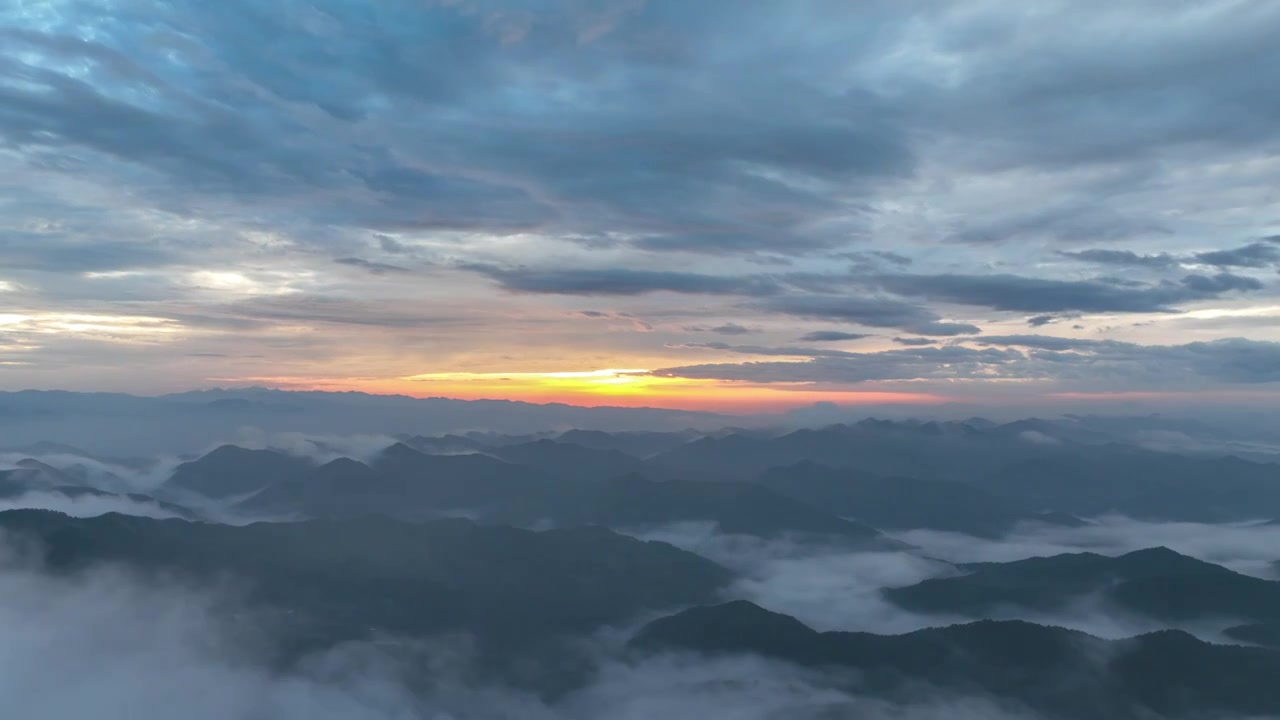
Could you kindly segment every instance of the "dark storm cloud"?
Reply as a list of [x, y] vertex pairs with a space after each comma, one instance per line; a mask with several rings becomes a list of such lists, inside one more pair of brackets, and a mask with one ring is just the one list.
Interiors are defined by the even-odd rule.
[[871, 336], [867, 334], [854, 333], [839, 331], [814, 331], [806, 334], [799, 339], [804, 342], [829, 342], [858, 340]]
[[723, 295], [769, 295], [779, 291], [778, 283], [768, 278], [755, 276], [721, 276], [687, 272], [619, 269], [561, 269], [502, 268], [488, 265], [470, 264], [463, 267], [491, 278], [506, 290], [519, 293], [540, 294], [619, 296], [639, 295], [661, 291], [688, 294]]
[[1222, 273], [1214, 276], [1187, 275], [1181, 281], [1150, 284], [1127, 280], [1116, 281], [1102, 278], [1074, 281], [1003, 274], [985, 275], [944, 274], [940, 275], [884, 275], [876, 279], [883, 288], [900, 295], [1002, 310], [1041, 313], [1067, 311], [1100, 312], [1167, 312], [1184, 303], [1215, 298], [1226, 292], [1257, 290], [1263, 286], [1255, 279]]

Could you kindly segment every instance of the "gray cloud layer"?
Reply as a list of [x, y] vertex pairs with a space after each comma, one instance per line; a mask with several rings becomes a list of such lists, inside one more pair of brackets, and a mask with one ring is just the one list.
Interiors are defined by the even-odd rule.
[[[146, 391], [157, 379], [130, 372], [141, 356], [170, 360], [165, 389], [210, 383], [214, 377], [311, 376], [342, 366], [346, 375], [375, 378], [477, 367], [505, 371], [511, 343], [559, 358], [566, 346], [625, 368], [627, 357], [664, 355], [688, 326], [730, 336], [749, 328], [765, 348], [891, 329], [933, 338], [1004, 332], [1012, 322], [1041, 327], [1068, 317], [1083, 330], [1126, 342], [1169, 346], [1239, 336], [1276, 342], [1280, 250], [1272, 190], [1280, 181], [1280, 105], [1274, 92], [1280, 9], [1269, 4], [1138, 2], [1106, 7], [975, 2], [914, 6], [892, 3], [587, 0], [568, 4], [495, 0], [378, 4], [331, 0], [298, 4], [145, 0], [107, 10], [90, 0], [0, 9], [0, 299], [28, 320], [0, 325], [0, 362], [15, 386], [58, 384], [53, 368], [84, 368], [75, 382]], [[566, 319], [565, 297], [606, 297], [645, 339], [585, 329]], [[1197, 310], [1235, 319], [1182, 339], [1172, 316]], [[147, 335], [119, 329], [136, 318], [165, 319], [170, 332]], [[1152, 315], [1155, 328], [1138, 331], [1130, 314]], [[241, 358], [234, 368], [213, 362], [214, 354]]]

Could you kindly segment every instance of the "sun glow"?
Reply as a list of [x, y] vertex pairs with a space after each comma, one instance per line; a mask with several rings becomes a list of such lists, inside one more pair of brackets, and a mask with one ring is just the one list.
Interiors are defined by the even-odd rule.
[[652, 407], [727, 412], [778, 411], [822, 401], [846, 405], [894, 404], [926, 404], [946, 402], [949, 398], [925, 393], [827, 390], [803, 384], [754, 384], [730, 381], [656, 376], [643, 369], [606, 369], [581, 371], [491, 373], [443, 372], [392, 378], [358, 377], [209, 377], [210, 382], [265, 385], [298, 390], [359, 391], [380, 394], [398, 394], [419, 397], [444, 397], [470, 400], [493, 399], [588, 406]]

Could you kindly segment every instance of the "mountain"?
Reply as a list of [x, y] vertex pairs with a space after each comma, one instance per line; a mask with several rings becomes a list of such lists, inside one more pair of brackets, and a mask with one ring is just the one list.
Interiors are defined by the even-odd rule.
[[965, 533], [982, 537], [1001, 537], [1021, 521], [1036, 521], [1055, 524], [1072, 522], [1070, 516], [1043, 516], [1025, 512], [1015, 503], [971, 485], [952, 481], [907, 477], [881, 477], [847, 469], [829, 467], [807, 461], [793, 465], [773, 468], [760, 475], [759, 483], [781, 494], [882, 529], [908, 529], [923, 528]]
[[1280, 517], [1280, 465], [1251, 462], [1234, 457], [1191, 457], [1145, 450], [1122, 445], [1108, 444], [1082, 450], [1053, 450], [1040, 457], [1013, 463], [983, 479], [981, 486], [988, 491], [1037, 509], [1062, 511], [1087, 516], [1114, 512], [1143, 519], [1206, 522], [1234, 521]]
[[639, 541], [597, 527], [538, 532], [502, 527], [483, 527], [463, 519], [408, 524], [379, 517], [236, 526], [113, 515], [79, 519], [48, 511], [16, 510], [0, 513], [0, 529], [39, 541], [47, 566], [56, 572], [72, 572], [106, 562], [208, 584], [236, 578], [246, 587], [250, 602], [288, 614], [290, 641], [303, 646], [325, 645], [378, 633], [414, 637], [464, 629], [500, 649], [544, 637], [587, 632], [602, 625], [621, 622], [641, 613], [710, 600], [729, 579], [729, 572], [710, 561], [664, 543]]
[[197, 493], [212, 498], [223, 498], [255, 492], [273, 484], [297, 478], [313, 466], [310, 461], [270, 450], [252, 450], [225, 444], [196, 460], [178, 465], [168, 482], [168, 487]]
[[553, 480], [534, 469], [478, 454], [452, 455], [430, 455], [419, 452], [402, 443], [396, 443], [380, 453], [371, 466], [344, 458], [275, 483], [242, 504], [245, 509], [262, 512], [295, 513], [318, 517], [345, 516], [353, 514], [382, 513], [397, 517], [418, 518], [461, 512], [481, 512], [503, 499], [521, 497], [546, 490]]
[[84, 484], [75, 467], [69, 472], [29, 458], [16, 463], [17, 467], [0, 472], [0, 499], [14, 500], [32, 494], [58, 497], [72, 500], [88, 497], [154, 505], [158, 509], [185, 518], [196, 518], [196, 513], [186, 507], [141, 493], [109, 492]]
[[984, 431], [964, 423], [924, 423], [866, 420], [850, 425], [834, 425], [818, 429], [802, 429], [772, 438], [746, 433], [704, 437], [655, 456], [648, 462], [672, 476], [712, 480], [745, 480], [754, 478], [772, 468], [812, 462], [832, 467], [853, 469], [869, 475], [927, 477], [945, 480], [975, 480], [1010, 463], [1035, 457], [1044, 451], [1044, 446], [1008, 437], [993, 430]]
[[1268, 623], [1254, 623], [1230, 627], [1224, 630], [1224, 634], [1232, 639], [1280, 650], [1280, 622], [1270, 622]]
[[1106, 441], [1106, 434], [1077, 424], [1031, 419], [1003, 425], [866, 420], [853, 424], [801, 430], [775, 437], [746, 434], [707, 436], [652, 457], [646, 463], [666, 477], [722, 481], [755, 479], [775, 468], [811, 463], [857, 473], [861, 477], [901, 477], [966, 484], [1020, 513], [1059, 512], [1086, 517], [1112, 512], [1148, 519], [1213, 522], [1280, 517], [1280, 464], [1248, 461], [1238, 457], [1193, 455], [1157, 451]]
[[976, 617], [986, 616], [1002, 607], [1016, 606], [1039, 611], [1057, 610], [1084, 596], [1096, 596], [1125, 609], [1165, 621], [1182, 621], [1213, 617], [1237, 618], [1243, 620], [1280, 620], [1280, 583], [1252, 577], [1160, 547], [1137, 551], [1114, 558], [1087, 552], [1035, 558], [1006, 563], [980, 563], [963, 566], [971, 574], [926, 580], [913, 586], [885, 589], [885, 596], [899, 606], [916, 612], [961, 614]]
[[694, 608], [647, 624], [631, 643], [640, 652], [677, 649], [708, 654], [756, 654], [826, 671], [834, 682], [863, 693], [901, 700], [918, 699], [923, 687], [1020, 703], [1051, 718], [1114, 719], [1270, 716], [1280, 715], [1280, 653], [1263, 649], [1207, 644], [1183, 632], [1167, 631], [1111, 642], [1075, 631], [1015, 621], [983, 621], [892, 636], [844, 632], [817, 632], [791, 617], [773, 613], [748, 602], [738, 601], [716, 606]]
[[493, 448], [489, 453], [506, 461], [533, 467], [561, 478], [590, 479], [605, 479], [627, 474], [640, 472], [645, 464], [639, 459], [614, 449], [597, 449], [566, 442], [544, 439], [532, 442]]
[[[636, 475], [599, 478], [578, 475], [556, 476], [539, 469], [477, 454], [439, 456], [422, 454], [402, 443], [387, 448], [370, 466], [348, 459], [336, 460], [298, 476], [272, 485], [243, 502], [240, 507], [251, 512], [316, 517], [348, 517], [366, 514], [380, 514], [403, 519], [419, 519], [464, 514], [485, 523], [568, 526], [595, 525], [625, 529], [691, 521], [714, 522], [720, 531], [770, 537], [788, 533], [837, 539], [858, 544], [895, 545], [874, 530], [754, 485], [647, 480]], [[518, 445], [520, 455], [548, 450], [556, 463], [565, 457], [560, 443]], [[569, 457], [602, 452], [577, 448], [568, 451]]]
[[52, 438], [98, 453], [141, 455], [196, 452], [214, 438], [234, 438], [242, 427], [255, 427], [267, 433], [294, 432], [310, 435], [435, 435], [484, 428], [500, 433], [522, 434], [560, 431], [571, 426], [611, 431], [660, 430], [721, 427], [732, 421], [726, 415], [654, 408], [591, 407], [498, 400], [462, 400], [344, 392], [289, 391], [254, 388], [208, 390], [153, 397], [108, 393], [81, 393], [58, 391], [0, 392], [0, 437], [17, 446]]
[[59, 469], [48, 464], [31, 458], [26, 458], [17, 462], [12, 469], [0, 471], [0, 492], [15, 494], [32, 490], [47, 489], [59, 486], [68, 486], [77, 484], [75, 478]]
[[485, 445], [470, 438], [459, 435], [450, 434], [437, 437], [415, 436], [403, 435], [398, 437], [400, 441], [413, 449], [426, 454], [467, 454], [481, 452], [485, 449]]
[[718, 532], [769, 537], [788, 535], [819, 538], [885, 549], [905, 546], [883, 536], [873, 528], [843, 519], [823, 510], [778, 494], [766, 488], [746, 484], [687, 481], [652, 481], [634, 474], [591, 484], [560, 495], [544, 497], [542, 506], [535, 501], [511, 503], [497, 513], [495, 519], [506, 522], [529, 523], [542, 520], [564, 525], [586, 524], [628, 529], [682, 522], [713, 522]]
[[693, 430], [687, 430], [674, 432], [640, 431], [610, 433], [598, 430], [572, 429], [562, 433], [555, 438], [558, 442], [574, 444], [592, 449], [617, 451], [638, 458], [647, 458], [670, 450], [702, 437], [703, 433]]

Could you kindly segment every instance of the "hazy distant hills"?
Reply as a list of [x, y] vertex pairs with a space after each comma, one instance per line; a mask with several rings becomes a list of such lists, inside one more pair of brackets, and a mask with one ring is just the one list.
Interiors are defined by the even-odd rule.
[[[865, 464], [862, 469], [882, 475], [914, 475], [965, 468], [927, 456], [912, 456], [915, 438], [933, 436], [937, 446], [975, 432], [996, 445], [1001, 439], [1095, 445], [1111, 442], [1208, 457], [1232, 454], [1251, 460], [1280, 459], [1280, 424], [1271, 412], [1252, 417], [1175, 418], [1154, 415], [1124, 416], [1076, 415], [1001, 423], [976, 417], [950, 421], [857, 420], [854, 408], [753, 417], [649, 408], [588, 407], [495, 400], [470, 401], [343, 392], [286, 391], [254, 388], [197, 391], [152, 397], [121, 394], [54, 391], [0, 392], [0, 438], [6, 447], [23, 447], [51, 439], [101, 455], [128, 457], [178, 452], [187, 453], [235, 439], [245, 427], [268, 433], [290, 432], [311, 435], [383, 435], [400, 439], [450, 435], [489, 447], [505, 442], [504, 436], [523, 437], [524, 442], [550, 437], [567, 428], [577, 428], [562, 440], [594, 449], [616, 450], [645, 459], [707, 434], [731, 426], [748, 427], [772, 435], [843, 421], [855, 431], [845, 433], [849, 451], [878, 438], [879, 452], [868, 457], [894, 460], [886, 465]], [[772, 465], [785, 465], [807, 460], [838, 466], [844, 462], [820, 452], [805, 452], [803, 434], [774, 447], [762, 467], [750, 453], [731, 466], [716, 467], [707, 455], [706, 469], [739, 473], [743, 467], [759, 472]], [[922, 411], [957, 416], [964, 408], [943, 406]], [[981, 451], [968, 454], [975, 469], [983, 467]], [[693, 448], [685, 461], [693, 462], [703, 449]], [[880, 408], [896, 416], [903, 408]]]
[[[482, 454], [426, 455], [400, 443], [384, 450], [368, 465], [344, 458], [295, 474], [291, 465], [276, 480], [240, 505], [244, 510], [257, 513], [296, 514], [314, 517], [346, 517], [378, 513], [407, 520], [450, 515], [465, 515], [489, 523], [528, 525], [639, 527], [686, 521], [711, 521], [723, 532], [768, 536], [790, 533], [894, 546], [874, 530], [755, 485], [682, 481], [654, 482], [628, 471], [640, 462], [613, 451], [594, 450], [548, 441], [506, 447], [511, 456], [530, 460], [537, 465], [517, 464]], [[285, 457], [241, 454], [241, 477], [264, 478]], [[580, 463], [584, 455], [604, 462]]]
[[[1111, 443], [1080, 445], [1050, 436], [1051, 422], [1028, 422], [977, 427], [968, 423], [895, 423], [875, 421], [774, 435], [751, 431], [699, 436], [645, 458], [619, 450], [633, 434], [608, 443], [609, 433], [569, 433], [553, 438], [415, 438], [386, 452], [403, 454], [404, 465], [393, 470], [385, 453], [370, 464], [378, 476], [394, 475], [399, 479], [369, 486], [389, 501], [399, 493], [402, 511], [417, 513], [464, 509], [495, 512], [502, 496], [510, 501], [500, 516], [527, 522], [592, 516], [586, 509], [568, 510], [569, 495], [597, 496], [606, 488], [631, 494], [646, 486], [620, 484], [618, 478], [752, 485], [771, 495], [883, 530], [923, 528], [961, 532], [986, 537], [1001, 536], [1020, 523], [1080, 524], [1080, 517], [1117, 513], [1139, 518], [1211, 522], [1280, 517], [1280, 465], [1227, 458], [1190, 457]], [[241, 492], [268, 476], [284, 484], [255, 503], [261, 509], [305, 511], [325, 502], [310, 481], [336, 471], [308, 475], [302, 461], [277, 458], [273, 463], [253, 463], [246, 455], [244, 465], [219, 493]], [[183, 472], [221, 476], [214, 458], [206, 458]], [[674, 441], [676, 434], [644, 433], [647, 450]], [[328, 493], [342, 495], [342, 482], [331, 476]], [[585, 436], [591, 447], [568, 441]], [[186, 477], [178, 484], [193, 487]]]
[[1238, 621], [1280, 621], [1280, 583], [1249, 576], [1160, 547], [1142, 550], [1116, 557], [1087, 553], [1064, 554], [1005, 563], [983, 563], [964, 566], [970, 573], [961, 576], [930, 579], [908, 587], [885, 589], [884, 594], [894, 603], [916, 612], [958, 614], [982, 618], [1002, 609], [1014, 607], [1042, 611], [1059, 610], [1083, 599], [1112, 603], [1116, 608], [1170, 622], [1209, 618], [1234, 619]]
[[[191, 493], [219, 502], [250, 496], [239, 508], [262, 516], [333, 517], [374, 512], [412, 519], [464, 514], [486, 521], [520, 524], [651, 524], [695, 520], [762, 536], [788, 532], [867, 536], [864, 526], [884, 531], [931, 529], [1000, 538], [1022, 523], [1080, 525], [1083, 518], [1115, 513], [1141, 519], [1213, 522], [1280, 518], [1280, 465], [1226, 456], [1183, 455], [1106, 441], [1106, 435], [1070, 421], [1027, 420], [1004, 424], [973, 419], [962, 422], [896, 422], [876, 420], [789, 432], [744, 429], [610, 432], [591, 430], [511, 435], [490, 432], [364, 440], [363, 462], [346, 457], [330, 440], [297, 438], [285, 449], [250, 449], [227, 444], [179, 466], [162, 488], [147, 493], [183, 506]], [[85, 480], [59, 484], [90, 487]], [[10, 482], [10, 495], [22, 488]]]
[[1103, 640], [1075, 631], [1016, 621], [983, 621], [892, 636], [842, 632], [820, 633], [787, 616], [773, 613], [748, 602], [738, 601], [716, 606], [695, 608], [648, 624], [633, 641], [633, 645], [646, 651], [679, 649], [708, 654], [754, 654], [828, 670], [836, 683], [842, 682], [863, 691], [905, 700], [927, 688], [980, 694], [1016, 701], [1050, 718], [1119, 719], [1242, 716], [1274, 716], [1280, 712], [1280, 651], [1208, 644], [1180, 631], [1165, 631], [1118, 641]]
[[0, 436], [7, 445], [18, 446], [51, 439], [105, 454], [125, 455], [187, 452], [236, 437], [247, 426], [266, 432], [294, 432], [319, 435], [351, 434], [428, 435], [464, 432], [480, 428], [497, 433], [536, 433], [572, 427], [617, 431], [716, 428], [731, 424], [731, 419], [712, 413], [642, 408], [585, 407], [500, 400], [463, 400], [375, 395], [353, 392], [299, 392], [251, 388], [228, 390], [211, 390], [150, 397], [120, 394], [53, 391], [0, 392]]
[[1083, 522], [1066, 514], [1053, 515], [1033, 512], [1017, 501], [996, 495], [981, 488], [961, 482], [902, 476], [889, 477], [865, 474], [855, 470], [830, 467], [807, 461], [766, 470], [759, 478], [760, 484], [787, 496], [882, 529], [906, 529], [923, 528], [960, 532], [983, 537], [1002, 536], [1021, 522], [1042, 522], [1052, 524], [1073, 524]]
[[224, 445], [194, 461], [180, 464], [169, 479], [169, 485], [173, 488], [195, 492], [210, 498], [223, 498], [255, 492], [274, 484], [285, 483], [311, 469], [312, 463], [308, 460], [273, 451], [245, 449], [231, 445]]

